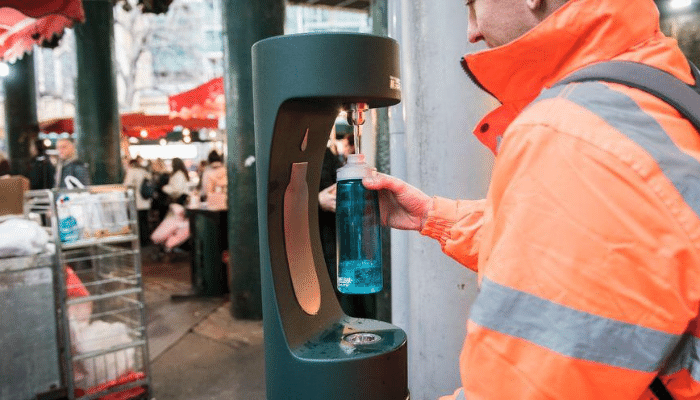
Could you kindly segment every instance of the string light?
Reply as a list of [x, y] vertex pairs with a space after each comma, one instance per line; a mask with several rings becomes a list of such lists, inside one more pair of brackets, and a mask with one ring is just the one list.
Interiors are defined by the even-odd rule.
[[673, 9], [678, 9], [685, 8], [691, 5], [692, 4], [692, 0], [671, 0], [669, 4], [670, 8]]

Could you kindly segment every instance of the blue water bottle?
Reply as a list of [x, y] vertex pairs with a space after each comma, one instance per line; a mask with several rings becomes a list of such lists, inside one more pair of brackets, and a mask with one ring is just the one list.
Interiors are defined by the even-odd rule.
[[369, 294], [381, 291], [383, 286], [379, 206], [377, 192], [366, 189], [362, 184], [362, 178], [371, 172], [365, 161], [363, 154], [350, 154], [346, 165], [337, 170], [336, 214], [337, 238], [337, 287], [340, 292], [347, 294]]

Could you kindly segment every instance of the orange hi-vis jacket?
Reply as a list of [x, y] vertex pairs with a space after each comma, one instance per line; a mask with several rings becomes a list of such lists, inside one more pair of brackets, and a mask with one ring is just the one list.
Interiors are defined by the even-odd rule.
[[503, 103], [476, 127], [475, 133], [498, 153], [487, 198], [479, 201], [456, 201], [438, 198], [421, 233], [439, 240], [444, 252], [478, 273], [481, 291], [471, 309], [460, 364], [462, 387], [448, 399], [570, 399], [623, 400], [654, 399], [647, 387], [658, 374], [676, 400], [700, 399], [700, 326], [698, 318], [700, 293], [700, 134], [668, 104], [644, 92], [616, 84], [596, 82], [576, 83], [550, 89], [553, 84], [585, 65], [606, 60], [638, 61], [663, 69], [689, 84], [694, 83], [688, 64], [674, 41], [660, 33], [658, 12], [652, 0], [571, 0], [525, 35], [506, 45], [465, 56], [462, 64], [476, 83]]

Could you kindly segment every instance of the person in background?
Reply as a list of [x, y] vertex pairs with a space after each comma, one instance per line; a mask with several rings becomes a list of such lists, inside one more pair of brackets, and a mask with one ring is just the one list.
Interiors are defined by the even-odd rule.
[[[208, 165], [209, 164], [207, 160], [201, 160], [198, 165], [197, 170], [198, 181], [196, 186], [196, 190], [200, 193], [200, 196], [206, 197], [204, 193], [203, 186], [203, 177]], [[204, 200], [204, 198], [201, 199]]]
[[132, 159], [129, 163], [129, 167], [127, 168], [124, 180], [124, 185], [133, 189], [134, 193], [138, 217], [139, 229], [139, 234], [141, 246], [146, 246], [148, 243], [150, 234], [148, 214], [151, 204], [151, 199], [146, 199], [142, 197], [140, 188], [144, 180], [151, 179], [151, 174], [144, 168], [142, 166], [137, 159]]
[[182, 205], [186, 204], [189, 192], [189, 174], [185, 165], [182, 159], [175, 157], [172, 161], [172, 172], [167, 184], [162, 188], [163, 192], [167, 194], [173, 202]]
[[339, 140], [338, 147], [338, 155], [341, 160], [344, 165], [347, 160], [347, 155], [355, 153], [355, 146], [354, 137], [353, 133], [343, 135]]
[[54, 184], [56, 188], [66, 188], [65, 178], [68, 176], [72, 176], [78, 179], [79, 182], [86, 186], [90, 185], [90, 178], [87, 164], [81, 161], [77, 158], [75, 146], [73, 140], [68, 138], [63, 138], [58, 140], [57, 145], [56, 144], [59, 159], [56, 168], [56, 176]]
[[39, 139], [33, 141], [30, 149], [32, 156], [29, 173], [30, 187], [32, 190], [45, 189], [52, 189], [55, 185], [55, 178], [56, 173], [55, 168], [46, 154], [46, 147], [43, 140]]
[[11, 167], [9, 162], [4, 156], [0, 155], [0, 177], [10, 176], [10, 173]]
[[159, 225], [163, 220], [168, 212], [169, 204], [171, 203], [169, 195], [163, 191], [163, 187], [167, 185], [170, 175], [167, 170], [164, 161], [158, 157], [151, 164], [152, 179], [154, 183], [155, 189], [151, 204], [151, 209], [156, 215], [156, 222], [154, 227]]
[[343, 164], [337, 152], [335, 126], [331, 133], [324, 155], [322, 164], [318, 198], [319, 206], [319, 215], [318, 217], [321, 241], [324, 257], [332, 282], [335, 288], [336, 270], [336, 223], [335, 219], [336, 203], [336, 172]]
[[141, 155], [137, 155], [135, 158], [137, 165], [145, 169], [147, 169], [148, 165], [148, 161], [144, 159]]
[[224, 192], [227, 185], [227, 173], [226, 168], [223, 163], [221, 155], [216, 150], [212, 150], [207, 157], [208, 164], [203, 173], [202, 178], [202, 200], [204, 201], [211, 193], [220, 192]]

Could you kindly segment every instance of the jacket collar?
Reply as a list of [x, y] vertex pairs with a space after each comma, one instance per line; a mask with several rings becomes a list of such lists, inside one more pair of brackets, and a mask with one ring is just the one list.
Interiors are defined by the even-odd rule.
[[489, 114], [474, 130], [475, 135], [495, 153], [498, 137], [527, 104], [534, 100], [543, 89], [552, 85], [577, 69], [593, 63], [616, 58], [650, 40], [664, 38], [659, 29], [659, 14], [653, 0], [570, 0], [525, 35], [505, 45], [467, 55], [462, 60], [462, 66], [475, 83], [502, 103], [502, 107]]
[[75, 154], [70, 157], [64, 160], [61, 160], [60, 163], [61, 165], [65, 166], [74, 162], [78, 160], [77, 155], [76, 156]]

